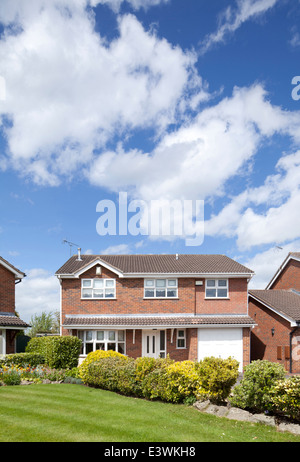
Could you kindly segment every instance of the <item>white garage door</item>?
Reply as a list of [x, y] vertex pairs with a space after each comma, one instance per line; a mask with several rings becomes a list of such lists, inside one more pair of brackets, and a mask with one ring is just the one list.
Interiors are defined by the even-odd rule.
[[242, 371], [243, 365], [243, 343], [242, 328], [228, 328], [212, 329], [198, 329], [198, 360], [211, 356], [218, 357], [226, 359], [230, 356], [239, 361], [239, 370]]

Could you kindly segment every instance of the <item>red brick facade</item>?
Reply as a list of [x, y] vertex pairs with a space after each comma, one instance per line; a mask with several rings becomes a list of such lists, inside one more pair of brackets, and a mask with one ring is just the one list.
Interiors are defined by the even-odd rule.
[[300, 292], [300, 262], [291, 258], [287, 264], [279, 275], [273, 283], [269, 288], [273, 290], [288, 289], [294, 289]]
[[[249, 301], [249, 314], [257, 324], [251, 332], [251, 360], [266, 360], [279, 363], [283, 365], [287, 372], [296, 373], [300, 373], [300, 327], [296, 327], [296, 321], [292, 323], [288, 316], [284, 316], [284, 312], [280, 315], [276, 313], [276, 310], [270, 308], [253, 297], [250, 292]], [[272, 283], [269, 283], [268, 290], [276, 290], [289, 291], [293, 289], [300, 292], [300, 262], [296, 259], [288, 257], [286, 265], [283, 268], [274, 278]]]
[[6, 268], [0, 264], [0, 312], [11, 313], [15, 313], [15, 277], [13, 273]]
[[[94, 266], [75, 278], [61, 278], [61, 286], [62, 326], [67, 323], [66, 316], [74, 315], [78, 316], [95, 315], [152, 315], [156, 314], [163, 315], [177, 314], [216, 315], [248, 315], [247, 292], [247, 278], [234, 278], [228, 279], [229, 295], [228, 299], [205, 299], [205, 279], [190, 277], [184, 277], [178, 278], [178, 299], [144, 299], [144, 278], [121, 278], [104, 267], [101, 267], [101, 275], [96, 275], [96, 267]], [[198, 352], [198, 328], [186, 328], [186, 348], [177, 348], [177, 329], [166, 328], [166, 350], [172, 359], [179, 360], [197, 360]], [[94, 279], [96, 278], [112, 278], [116, 280], [116, 299], [110, 299], [94, 300], [81, 298], [81, 279]], [[142, 329], [134, 329], [126, 327], [126, 354], [135, 358], [142, 356]], [[250, 362], [250, 327], [243, 329], [244, 366]], [[78, 334], [77, 329], [62, 328], [62, 335]], [[202, 281], [202, 285], [196, 285], [196, 281]]]

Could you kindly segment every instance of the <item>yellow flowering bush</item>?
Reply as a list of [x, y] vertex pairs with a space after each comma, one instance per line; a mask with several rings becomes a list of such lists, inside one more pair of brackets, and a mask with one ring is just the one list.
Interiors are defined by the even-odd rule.
[[270, 408], [273, 412], [283, 414], [299, 422], [300, 422], [300, 376], [296, 376], [281, 380], [280, 380], [271, 388], [269, 393], [270, 397], [271, 404]]
[[123, 355], [122, 354], [111, 350], [107, 351], [100, 350], [96, 350], [96, 351], [89, 353], [85, 359], [81, 364], [79, 367], [79, 376], [82, 380], [84, 383], [88, 384], [90, 379], [89, 372], [89, 367], [92, 363], [97, 362], [103, 358], [112, 357], [116, 357], [123, 358], [127, 359], [127, 357]]

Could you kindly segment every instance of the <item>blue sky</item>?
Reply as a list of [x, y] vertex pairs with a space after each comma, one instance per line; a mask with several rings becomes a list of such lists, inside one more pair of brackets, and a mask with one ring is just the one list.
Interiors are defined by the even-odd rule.
[[[70, 247], [62, 242], [66, 239], [79, 245], [84, 253], [221, 253], [236, 259], [257, 273], [251, 284], [257, 288], [264, 287], [288, 252], [300, 249], [300, 100], [292, 99], [292, 79], [300, 74], [300, 2], [296, 0], [127, 0], [30, 0], [2, 0], [0, 6], [0, 254], [28, 275], [17, 287], [17, 309], [26, 321], [34, 314], [59, 309], [59, 285], [53, 274], [70, 255]], [[177, 200], [204, 201], [204, 240], [201, 246], [186, 246], [185, 236], [155, 238], [150, 235], [100, 236], [95, 227], [100, 214], [95, 211], [99, 201], [110, 200], [118, 206], [119, 191], [127, 192], [129, 201]]]

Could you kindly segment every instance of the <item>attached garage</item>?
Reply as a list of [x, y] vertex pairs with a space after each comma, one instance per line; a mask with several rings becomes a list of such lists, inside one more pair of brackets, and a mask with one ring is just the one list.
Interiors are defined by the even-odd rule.
[[198, 328], [198, 360], [211, 356], [218, 357], [226, 359], [230, 356], [237, 360], [239, 363], [239, 370], [242, 371], [243, 367], [243, 328]]

